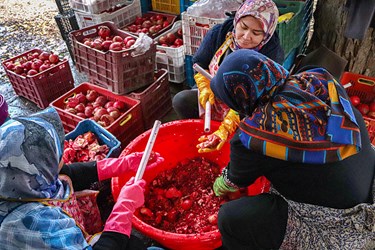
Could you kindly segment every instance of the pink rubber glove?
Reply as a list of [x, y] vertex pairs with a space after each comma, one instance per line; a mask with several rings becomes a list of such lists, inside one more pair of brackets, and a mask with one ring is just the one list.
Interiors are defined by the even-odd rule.
[[134, 183], [135, 178], [132, 177], [121, 190], [116, 203], [113, 208], [112, 212], [107, 220], [103, 231], [107, 231], [116, 232], [130, 236], [132, 224], [132, 219], [134, 211], [138, 208], [144, 204], [144, 188], [146, 184], [144, 180], [140, 180]]
[[[98, 177], [100, 181], [110, 178], [114, 177], [119, 176], [130, 171], [136, 172], [143, 156], [143, 152], [135, 152], [120, 158], [108, 158], [101, 160], [97, 162], [97, 167]], [[149, 159], [146, 169], [150, 169], [155, 167], [164, 161], [164, 158], [159, 155], [161, 154], [152, 152]]]

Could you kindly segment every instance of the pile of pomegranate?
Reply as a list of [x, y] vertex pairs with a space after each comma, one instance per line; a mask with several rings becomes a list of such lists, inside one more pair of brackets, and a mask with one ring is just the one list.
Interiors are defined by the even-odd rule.
[[229, 199], [215, 196], [212, 187], [215, 180], [220, 174], [220, 167], [216, 164], [209, 161], [202, 157], [198, 157], [185, 162], [181, 162], [175, 167], [159, 173], [155, 179], [151, 181], [146, 190], [144, 206], [136, 210], [135, 215], [146, 223], [156, 228], [173, 233], [184, 234], [202, 233], [217, 230], [217, 216], [220, 205]]
[[110, 125], [118, 118], [127, 111], [126, 104], [122, 101], [110, 99], [94, 90], [90, 89], [84, 92], [79, 92], [75, 95], [68, 98], [65, 105], [64, 110], [68, 112], [76, 115], [84, 119], [91, 119], [95, 121], [102, 126], [106, 127]]
[[6, 70], [12, 71], [17, 74], [24, 76], [33, 76], [37, 74], [47, 70], [56, 65], [60, 62], [60, 57], [52, 52], [43, 51], [39, 52], [35, 51], [29, 53], [24, 56], [20, 57], [13, 61], [9, 61], [5, 63]]
[[160, 36], [158, 39], [158, 45], [165, 47], [177, 48], [183, 45], [183, 39], [182, 28], [178, 28], [176, 32], [169, 32], [164, 35]]
[[97, 138], [94, 133], [90, 131], [78, 136], [74, 140], [70, 139], [64, 141], [64, 148], [63, 157], [64, 163], [69, 164], [75, 162], [81, 162], [96, 161], [104, 159], [108, 153], [109, 149], [107, 145], [100, 145]]
[[135, 22], [123, 28], [123, 30], [131, 32], [137, 34], [141, 33], [141, 32], [153, 37], [159, 32], [163, 29], [169, 26], [170, 24], [167, 17], [161, 14], [154, 14], [152, 15], [146, 15], [142, 17], [136, 17], [136, 18]]
[[136, 40], [135, 36], [127, 35], [124, 37], [117, 35], [113, 34], [113, 33], [109, 27], [104, 25], [102, 25], [98, 27], [98, 33], [96, 37], [92, 38], [84, 38], [82, 42], [85, 45], [97, 50], [106, 52], [106, 51], [110, 50], [111, 51], [120, 51], [124, 50], [129, 49], [133, 46]]

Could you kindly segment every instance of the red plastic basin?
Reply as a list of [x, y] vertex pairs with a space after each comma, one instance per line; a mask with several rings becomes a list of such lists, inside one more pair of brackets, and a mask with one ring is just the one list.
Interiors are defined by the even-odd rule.
[[[145, 171], [143, 178], [148, 182], [155, 178], [159, 172], [175, 167], [181, 161], [199, 156], [202, 156], [211, 161], [216, 163], [221, 167], [225, 167], [229, 161], [229, 150], [230, 146], [227, 142], [220, 151], [216, 151], [211, 153], [199, 154], [196, 147], [197, 141], [200, 136], [204, 134], [204, 120], [181, 120], [163, 124], [160, 128], [152, 151], [159, 152], [165, 159], [164, 163], [156, 169], [148, 170]], [[218, 230], [200, 234], [180, 234], [172, 233], [155, 228], [145, 223], [135, 216], [132, 221], [134, 228], [168, 248], [182, 250], [189, 249], [214, 249], [221, 246], [220, 234]], [[133, 140], [122, 152], [122, 156], [135, 152], [144, 151], [151, 131], [150, 129]], [[112, 179], [112, 193], [116, 201], [121, 188], [134, 173], [131, 175], [123, 176]], [[260, 193], [262, 187], [258, 181], [250, 186], [255, 194]], [[211, 124], [211, 131], [215, 131], [221, 123], [212, 121]]]

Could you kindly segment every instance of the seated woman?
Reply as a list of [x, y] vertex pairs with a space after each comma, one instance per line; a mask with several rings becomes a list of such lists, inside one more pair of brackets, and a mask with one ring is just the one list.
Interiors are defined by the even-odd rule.
[[[245, 49], [257, 51], [278, 62], [282, 63], [284, 59], [284, 53], [276, 30], [278, 17], [279, 13], [276, 4], [271, 0], [246, 0], [239, 8], [234, 16], [229, 17], [224, 23], [214, 26], [205, 36], [197, 51], [193, 57], [193, 61], [214, 76], [226, 56], [239, 49]], [[198, 105], [204, 108], [207, 101], [211, 102], [212, 108], [212, 120], [223, 122], [221, 127], [210, 136], [200, 138], [200, 141], [207, 141], [207, 146], [211, 145], [211, 137], [216, 136], [219, 142], [215, 144], [218, 151], [228, 137], [237, 129], [239, 118], [237, 113], [230, 109], [223, 103], [216, 99], [210, 88], [210, 81], [198, 72], [194, 77], [197, 87], [190, 90], [184, 90], [176, 94], [173, 100], [173, 108], [181, 119], [200, 118]], [[207, 149], [200, 149], [200, 152], [208, 152], [212, 150]]]
[[[130, 235], [133, 212], [144, 203], [144, 193], [145, 181], [130, 179], [120, 192], [118, 199], [109, 217], [105, 223], [104, 229], [96, 243], [91, 245], [91, 237], [84, 228], [88, 225], [84, 220], [74, 190], [88, 188], [92, 182], [118, 176], [128, 171], [135, 171], [139, 166], [142, 154], [138, 153], [131, 154], [119, 159], [105, 159], [97, 162], [77, 163], [70, 165], [66, 165], [61, 161], [65, 136], [61, 121], [55, 109], [50, 108], [27, 117], [16, 117], [5, 122], [0, 128], [0, 249], [129, 249], [146, 249], [142, 241]], [[155, 161], [147, 166], [148, 168], [157, 166], [164, 160], [157, 154]], [[62, 166], [62, 172], [72, 177], [73, 185], [70, 178], [65, 175], [59, 175], [59, 171]]]
[[248, 50], [237, 50], [225, 59], [211, 83], [211, 88], [216, 96], [234, 110], [245, 116], [231, 142], [230, 162], [214, 183], [215, 194], [221, 196], [253, 183], [260, 176], [266, 176], [272, 184], [271, 192], [249, 197], [245, 197], [226, 203], [220, 208], [218, 221], [224, 249], [375, 249], [375, 207], [373, 194], [374, 190], [375, 151], [370, 142], [367, 130], [362, 116], [351, 104], [344, 88], [324, 68], [317, 68], [291, 75], [283, 67], [257, 52]]

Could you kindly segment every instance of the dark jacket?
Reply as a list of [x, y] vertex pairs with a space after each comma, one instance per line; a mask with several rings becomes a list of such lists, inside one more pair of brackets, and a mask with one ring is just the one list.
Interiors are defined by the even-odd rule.
[[334, 208], [350, 208], [361, 203], [372, 203], [372, 187], [374, 178], [375, 164], [375, 151], [372, 147], [363, 118], [357, 109], [353, 108], [358, 123], [361, 131], [361, 136], [362, 148], [360, 152], [341, 161], [322, 165], [313, 164], [295, 163], [277, 159], [255, 153], [244, 147], [237, 134], [231, 139], [231, 148], [230, 163], [228, 166], [227, 177], [233, 183], [241, 187], [246, 187], [259, 177], [263, 175], [267, 177], [275, 188], [279, 192], [288, 199], [304, 203]]
[[[233, 30], [233, 17], [229, 17], [224, 23], [215, 25], [206, 35], [200, 45], [193, 57], [193, 63], [198, 63], [202, 68], [207, 69], [212, 59], [218, 48], [222, 45], [225, 40], [226, 36], [228, 32]], [[259, 52], [280, 64], [282, 64], [284, 59], [284, 52], [280, 44], [280, 40], [276, 31], [271, 38], [259, 51]]]

